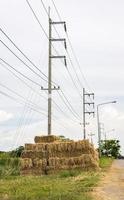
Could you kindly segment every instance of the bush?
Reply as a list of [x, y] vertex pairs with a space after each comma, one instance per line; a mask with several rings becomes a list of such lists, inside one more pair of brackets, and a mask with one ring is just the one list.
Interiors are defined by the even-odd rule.
[[21, 146], [16, 149], [10, 152], [10, 156], [13, 157], [21, 157], [22, 152], [24, 151], [24, 147], [22, 146]]

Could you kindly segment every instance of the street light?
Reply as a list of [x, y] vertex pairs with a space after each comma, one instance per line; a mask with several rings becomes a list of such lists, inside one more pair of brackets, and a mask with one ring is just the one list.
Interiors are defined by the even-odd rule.
[[101, 157], [101, 139], [100, 126], [99, 113], [99, 107], [104, 105], [109, 104], [116, 103], [116, 101], [111, 101], [109, 102], [105, 102], [97, 105], [97, 119], [98, 133], [98, 139], [99, 153], [99, 157]]

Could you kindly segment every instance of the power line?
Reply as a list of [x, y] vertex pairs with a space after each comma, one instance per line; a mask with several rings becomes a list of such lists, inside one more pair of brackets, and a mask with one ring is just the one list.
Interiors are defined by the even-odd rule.
[[28, 0], [26, 0], [27, 3], [34, 16], [36, 20], [40, 26], [42, 30], [47, 38], [48, 40], [49, 38], [45, 30], [39, 20], [33, 9], [30, 4]]
[[[82, 88], [83, 87], [81, 82], [80, 81], [80, 80], [75, 69], [72, 61], [68, 51], [67, 52], [67, 48], [66, 51], [68, 55], [70, 62], [76, 75], [77, 79], [78, 80], [81, 87]], [[81, 96], [80, 93], [79, 89], [78, 88], [75, 83], [74, 78], [73, 80], [72, 76], [69, 71], [68, 68], [66, 68], [68, 73], [69, 73], [70, 79], [71, 77], [72, 82], [74, 85], [80, 96]], [[46, 8], [44, 2], [43, 4], [43, 0], [41, 0], [41, 2], [45, 11], [48, 16], [49, 16], [49, 14]], [[60, 40], [59, 32], [58, 34], [58, 32], [55, 27], [56, 26], [53, 26], [56, 32], [59, 37]], [[62, 22], [62, 19], [61, 20]]]
[[[40, 0], [46, 13], [49, 17], [49, 14], [44, 3], [43, 4], [43, 0]], [[62, 21], [61, 19], [60, 21]]]
[[[34, 88], [33, 88], [22, 79], [18, 76], [12, 71], [5, 66], [5, 65], [1, 63], [2, 66], [7, 70], [15, 77], [18, 79], [25, 85], [34, 92], [36, 92], [34, 93], [45, 99], [46, 101], [46, 98], [36, 91], [35, 90]], [[25, 104], [25, 108], [23, 109], [23, 113], [21, 119], [19, 123], [19, 127], [21, 127], [22, 121], [22, 117], [23, 119], [25, 114], [26, 102]], [[28, 109], [29, 111], [29, 108]], [[31, 110], [31, 109], [30, 108], [30, 110]], [[18, 129], [19, 129], [19, 128], [18, 127]], [[17, 131], [16, 130], [16, 132], [17, 132]]]
[[[83, 73], [82, 72], [81, 67], [75, 52], [71, 42], [69, 38], [68, 32], [66, 31], [67, 38], [70, 46], [71, 48], [71, 50], [75, 59], [79, 69], [82, 76], [82, 77], [87, 85], [89, 90], [92, 91]], [[66, 50], [67, 54], [69, 58], [71, 65], [73, 68], [73, 69], [75, 72], [77, 78], [81, 87], [83, 87], [82, 83], [81, 83], [76, 71], [72, 61], [69, 53], [67, 49]], [[57, 8], [53, 0], [51, 0], [53, 4], [57, 14], [59, 18], [60, 21], [61, 19], [61, 17]], [[58, 32], [54, 26], [54, 28], [58, 36], [59, 37], [60, 37]], [[89, 96], [89, 98], [92, 103], [92, 100]]]
[[[47, 75], [44, 74], [36, 65], [37, 64], [35, 64], [30, 60], [32, 59], [29, 59], [25, 53], [14, 43], [16, 42], [12, 42], [14, 41], [4, 32], [6, 31], [3, 31], [0, 27], [0, 31], [5, 35], [3, 36], [7, 36], [6, 37], [14, 46], [28, 61], [39, 71], [42, 75], [48, 79]], [[57, 83], [55, 83], [52, 81], [55, 85]]]
[[[6, 86], [0, 82], [0, 85], [8, 90], [19, 97], [25, 101], [25, 98], [13, 90]], [[29, 100], [25, 103], [27, 104], [27, 103], [31, 106], [36, 106], [39, 110], [39, 108], [43, 110], [42, 108], [37, 105], [33, 102]], [[44, 111], [45, 111], [45, 110], [44, 109]]]
[[75, 83], [75, 82], [68, 68], [66, 68], [69, 76], [73, 84], [74, 85], [79, 96], [82, 98], [81, 94], [79, 89]]
[[[67, 116], [65, 117], [70, 118], [67, 114], [67, 113], [64, 112], [62, 108], [61, 110], [61, 107], [53, 100], [52, 100], [55, 105], [60, 112], [64, 114], [64, 116]], [[75, 120], [71, 119], [69, 120], [71, 120], [77, 124], [77, 122]], [[62, 98], [62, 100], [63, 100], [63, 99]], [[70, 109], [69, 108], [69, 110], [70, 110]]]
[[[66, 52], [68, 56], [70, 63], [74, 71], [78, 81], [81, 88], [83, 88], [83, 86], [79, 78], [73, 63], [70, 55], [66, 47]], [[54, 28], [59, 38], [60, 38], [60, 36], [58, 32], [55, 27], [54, 25]]]
[[58, 92], [59, 95], [62, 100], [67, 108], [68, 108], [73, 115], [76, 119], [77, 120], [79, 120], [79, 118], [77, 118], [77, 116], [73, 111], [68, 105], [65, 100], [63, 96]]
[[[72, 52], [75, 59], [77, 63], [79, 69], [82, 76], [82, 77], [87, 85], [90, 91], [92, 91], [83, 73], [82, 74], [81, 66], [80, 65], [77, 57], [75, 51], [69, 38], [69, 36], [67, 32], [66, 30], [66, 32], [67, 38]], [[61, 17], [56, 5], [54, 1], [55, 0], [51, 0], [53, 4], [57, 14], [59, 18], [60, 21], [61, 19]]]
[[[15, 98], [10, 95], [9, 95], [6, 93], [2, 91], [0, 91], [0, 92], [2, 95], [7, 97], [11, 99], [12, 100], [13, 100], [18, 103], [22, 105], [24, 105], [24, 103]], [[32, 110], [36, 112], [45, 116], [47, 116], [47, 115], [32, 107], [28, 105], [27, 107], [31, 108]]]
[[[25, 1], [28, 3], [28, 4], [32, 12], [33, 13], [36, 20], [39, 24], [46, 36], [49, 41], [49, 38], [43, 27], [40, 22], [34, 11], [28, 1], [28, 0]], [[49, 18], [49, 14], [42, 0], [41, 1], [41, 2], [44, 8], [46, 13], [47, 13], [47, 14]], [[69, 108], [69, 109], [73, 114], [73, 115], [75, 114], [71, 111], [73, 110]], [[64, 102], [65, 102], [65, 101], [64, 100]], [[67, 104], [66, 103], [66, 105], [67, 105]], [[59, 107], [59, 109], [60, 109], [60, 108]]]
[[19, 71], [16, 69], [11, 65], [1, 58], [0, 59], [0, 60], [10, 68], [14, 70], [14, 71], [22, 76], [29, 81], [40, 87], [41, 87], [41, 85], [28, 77], [27, 76], [23, 74]]
[[20, 58], [18, 58], [20, 57], [16, 55], [5, 43], [1, 40], [0, 41], [12, 54], [19, 60], [29, 69], [31, 70], [29, 71], [31, 71], [36, 75], [46, 82], [49, 82], [47, 80], [42, 77], [28, 65]]
[[83, 73], [82, 72], [81, 67], [79, 63], [78, 59], [76, 55], [73, 47], [69, 38], [68, 33], [66, 33], [68, 41], [70, 45], [72, 52], [77, 63], [79, 69], [82, 76], [82, 77], [87, 85], [90, 91], [92, 91]]
[[[34, 11], [28, 1], [28, 0], [25, 1], [28, 3], [28, 4], [31, 10], [32, 11], [35, 18], [38, 23], [42, 29], [46, 36], [49, 41], [49, 38], [46, 32], [40, 22]], [[67, 72], [68, 72], [70, 79], [71, 77], [72, 83], [73, 83], [75, 87], [78, 92], [79, 96], [81, 97], [80, 91], [79, 90], [75, 83], [75, 81], [74, 81], [72, 76], [69, 71], [67, 67]], [[42, 0], [41, 1], [41, 2], [45, 10], [45, 11], [49, 17], [49, 14], [45, 6], [45, 5]], [[57, 54], [58, 56], [58, 53], [54, 47], [53, 45], [52, 45]], [[63, 65], [63, 62], [62, 63]]]
[[[28, 109], [26, 112], [26, 103], [23, 109], [22, 114], [19, 121], [17, 131], [16, 129], [16, 134], [19, 133], [17, 134], [21, 133], [20, 137], [19, 138], [19, 134], [17, 139], [16, 142], [15, 146], [16, 145], [17, 145], [19, 140], [24, 137], [24, 132], [26, 125], [26, 124], [31, 122], [31, 116], [29, 119], [29, 115], [30, 117], [32, 113], [31, 110], [32, 109]], [[31, 94], [30, 97], [31, 100], [33, 94]], [[27, 99], [28, 101], [29, 98], [29, 93]], [[34, 117], [34, 114], [33, 115]]]
[[[62, 90], [61, 91], [61, 92], [64, 98], [68, 104], [71, 110], [71, 113], [72, 111], [74, 115], [79, 119], [80, 119], [80, 118], [79, 114], [75, 111], [73, 107], [66, 96]], [[60, 93], [58, 94], [62, 97], [60, 94]]]
[[[13, 73], [13, 77], [14, 76], [18, 79], [25, 85], [34, 92], [38, 95], [46, 100], [47, 100], [47, 98], [43, 96], [39, 93], [36, 91], [35, 90], [34, 88], [33, 88], [22, 79], [9, 69], [4, 65], [5, 64], [0, 63], [3, 67], [7, 69], [12, 75]], [[53, 102], [58, 110], [65, 115], [66, 115], [66, 114], [57, 103], [53, 100]], [[77, 123], [75, 120], [71, 119], [73, 122]], [[67, 117], [69, 117], [68, 115]]]
[[5, 66], [4, 64], [0, 63], [1, 67], [2, 66], [14, 76], [18, 79], [25, 85], [34, 92], [41, 97], [45, 99], [47, 99], [39, 93], [33, 88], [28, 84], [26, 83], [28, 82], [26, 82], [18, 76], [12, 71]]
[[[28, 5], [36, 20], [41, 28], [49, 42], [49, 37], [45, 30], [40, 22], [40, 21], [37, 16], [35, 12], [30, 4], [28, 0], [26, 0], [26, 1]], [[52, 46], [57, 55], [59, 56], [59, 53], [58, 52], [52, 44]], [[48, 11], [47, 14], [49, 17]], [[61, 59], [62, 64], [64, 64], [62, 61]]]

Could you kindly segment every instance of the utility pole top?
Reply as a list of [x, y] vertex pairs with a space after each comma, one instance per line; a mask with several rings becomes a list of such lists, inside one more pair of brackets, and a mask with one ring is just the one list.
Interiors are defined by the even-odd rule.
[[[83, 124], [82, 122], [83, 126], [83, 136], [85, 140], [86, 138], [86, 114], [90, 114], [89, 115], [93, 114], [93, 116], [95, 112], [94, 111], [94, 102], [87, 102], [86, 99], [87, 95], [88, 97], [92, 96], [94, 100], [94, 93], [87, 93], [85, 90], [85, 88], [83, 88]], [[86, 106], [90, 106], [88, 107], [92, 106], [93, 107], [93, 111], [91, 110], [92, 111], [87, 111], [86, 108]]]
[[54, 38], [53, 40], [52, 35], [52, 26], [55, 25], [59, 24], [63, 24], [64, 26], [65, 32], [66, 30], [66, 23], [64, 22], [54, 22], [51, 20], [50, 11], [51, 13], [51, 9], [49, 6], [48, 10], [48, 14], [49, 30], [49, 36], [48, 41], [49, 39], [48, 52], [48, 88], [45, 88], [41, 87], [41, 90], [47, 90], [48, 92], [48, 135], [51, 135], [52, 129], [52, 91], [57, 90], [61, 89], [60, 88], [59, 86], [57, 87], [52, 87], [52, 59], [56, 59], [54, 58], [60, 59], [64, 59], [65, 66], [67, 67], [66, 56], [64, 56], [52, 55], [52, 43], [55, 42], [64, 42], [64, 46], [66, 50], [67, 46], [66, 43], [66, 39], [64, 38]]

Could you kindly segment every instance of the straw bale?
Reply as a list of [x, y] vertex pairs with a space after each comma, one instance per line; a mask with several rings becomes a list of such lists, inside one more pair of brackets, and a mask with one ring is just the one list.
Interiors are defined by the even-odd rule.
[[41, 150], [43, 151], [35, 151], [29, 150], [27, 151], [23, 151], [22, 156], [20, 157], [25, 158], [32, 158], [30, 159], [40, 158], [41, 159], [46, 158], [46, 151]]
[[28, 169], [32, 168], [33, 166], [32, 160], [28, 158], [24, 158], [20, 160], [21, 162], [21, 170]]
[[46, 148], [46, 144], [44, 143], [38, 143], [36, 144], [25, 144], [25, 150], [33, 150], [31, 151], [45, 150]]
[[34, 160], [33, 158], [32, 164], [33, 162], [33, 167], [40, 168], [42, 169], [43, 163], [42, 159], [35, 158]]
[[62, 169], [77, 168], [87, 168], [92, 167], [90, 168], [94, 167], [92, 168], [98, 167], [98, 166], [97, 162], [93, 159], [92, 160], [92, 155], [88, 154], [87, 155], [85, 154], [79, 157], [67, 158], [49, 158], [49, 169]]
[[36, 145], [34, 144], [25, 144], [25, 150], [32, 150], [33, 151], [34, 150], [35, 152], [36, 148]]
[[34, 140], [36, 144], [37, 143], [47, 143], [54, 142], [60, 139], [58, 137], [53, 135], [48, 135], [50, 136], [36, 136]]
[[57, 137], [53, 136], [43, 136], [39, 137], [35, 137], [35, 140], [36, 144], [27, 144], [25, 145], [25, 149], [22, 154], [22, 158], [24, 161], [22, 165], [22, 172], [23, 170], [25, 174], [27, 169], [27, 173], [32, 171], [33, 174], [39, 174], [43, 173], [47, 174], [49, 172], [53, 170], [54, 171], [64, 169], [72, 169], [76, 168], [89, 169], [89, 168], [96, 169], [98, 168], [98, 153], [94, 148], [92, 144], [90, 144], [89, 140], [81, 140], [76, 142], [72, 141], [65, 142], [59, 141], [58, 142]]
[[92, 149], [91, 146], [89, 148], [85, 149], [84, 146], [82, 148], [82, 144], [81, 142], [73, 143], [75, 142], [71, 142], [69, 143], [53, 143], [47, 144], [46, 150], [48, 153], [49, 157], [70, 157], [68, 156], [73, 157], [80, 156], [85, 153], [87, 153], [95, 155], [95, 151], [92, 146]]

